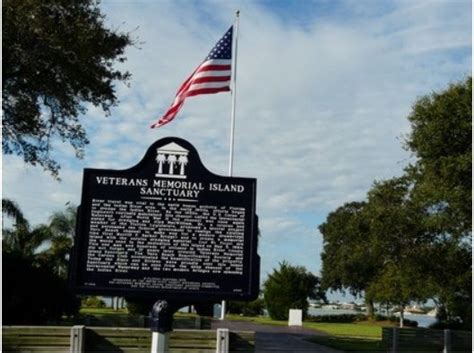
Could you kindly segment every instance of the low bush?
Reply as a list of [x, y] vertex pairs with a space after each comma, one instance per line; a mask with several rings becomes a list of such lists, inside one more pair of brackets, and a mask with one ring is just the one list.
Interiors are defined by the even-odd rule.
[[[396, 316], [389, 316], [377, 315], [375, 319], [378, 321], [384, 321], [386, 320], [391, 322], [392, 323], [396, 324], [400, 323], [400, 318]], [[403, 319], [403, 326], [408, 327], [418, 327], [418, 321]]]
[[125, 297], [125, 299], [127, 303], [127, 308], [129, 313], [133, 315], [143, 315], [148, 316], [151, 311], [154, 304], [157, 300], [155, 299], [136, 297]]
[[[418, 322], [414, 320], [404, 319], [403, 321], [403, 325], [406, 327], [418, 327]], [[396, 319], [390, 321], [394, 322], [398, 322], [399, 324], [399, 318], [394, 318]]]
[[92, 308], [104, 308], [106, 307], [106, 303], [101, 299], [95, 296], [90, 296], [83, 298], [81, 303], [83, 307]]
[[429, 326], [430, 329], [438, 329], [465, 330], [470, 331], [473, 329], [469, 326], [465, 326], [467, 325], [459, 321], [455, 321], [443, 322], [437, 321]]
[[339, 315], [317, 315], [319, 316], [308, 315], [305, 321], [309, 322], [340, 323], [350, 323], [359, 321], [363, 321], [367, 319], [366, 315], [362, 314], [341, 314]]
[[26, 258], [23, 254], [16, 252], [7, 252], [3, 249], [2, 253], [3, 293], [2, 291], [3, 307], [2, 317], [4, 325], [42, 325], [57, 322], [64, 316], [71, 317], [77, 315], [80, 307], [80, 299], [72, 292], [68, 286], [67, 280], [56, 275], [51, 268], [45, 267], [38, 267], [31, 258]]
[[232, 314], [237, 314], [251, 317], [258, 316], [263, 314], [264, 306], [264, 302], [262, 298], [258, 298], [254, 301], [250, 302], [242, 302], [232, 301], [228, 302], [227, 311]]

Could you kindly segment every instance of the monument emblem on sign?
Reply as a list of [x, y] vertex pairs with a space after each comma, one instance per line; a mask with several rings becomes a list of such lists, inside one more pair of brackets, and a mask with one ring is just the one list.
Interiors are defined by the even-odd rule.
[[185, 171], [185, 167], [188, 162], [188, 157], [189, 151], [181, 146], [174, 142], [168, 144], [157, 149], [157, 154], [156, 161], [158, 165], [158, 171], [155, 175], [156, 177], [177, 178], [186, 179]]

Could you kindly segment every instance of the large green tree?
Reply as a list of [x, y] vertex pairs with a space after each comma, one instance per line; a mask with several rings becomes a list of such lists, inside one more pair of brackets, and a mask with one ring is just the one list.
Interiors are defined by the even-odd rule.
[[266, 307], [271, 318], [278, 320], [288, 320], [289, 309], [302, 309], [303, 315], [307, 315], [308, 305], [307, 298], [314, 299], [326, 299], [325, 295], [320, 286], [320, 279], [301, 266], [293, 266], [284, 261], [279, 264], [279, 268], [274, 270], [268, 277], [264, 284], [263, 294]]
[[71, 144], [78, 157], [82, 156], [88, 140], [84, 129], [78, 119], [86, 110], [86, 104], [98, 106], [108, 113], [113, 105], [117, 103], [114, 81], [126, 81], [131, 74], [119, 70], [112, 65], [116, 62], [124, 62], [124, 49], [132, 43], [129, 33], [122, 33], [109, 29], [105, 25], [105, 17], [99, 9], [99, 1], [91, 0], [64, 1], [60, 0], [4, 0], [2, 4], [3, 18], [2, 24], [3, 54], [2, 96], [3, 152], [7, 154], [16, 154], [22, 157], [27, 164], [39, 165], [57, 177], [60, 165], [51, 157], [52, 139], [56, 137]]
[[376, 274], [372, 279], [366, 292], [369, 296], [379, 302], [389, 303], [397, 306], [400, 310], [400, 324], [403, 325], [403, 313], [404, 307], [413, 301], [424, 301], [431, 297], [434, 292], [427, 274], [429, 270], [430, 263], [429, 256], [432, 243], [431, 235], [427, 232], [424, 222], [426, 212], [411, 198], [412, 185], [409, 179], [404, 176], [375, 183], [369, 192], [365, 215], [370, 225], [368, 233], [367, 247], [381, 262]]
[[375, 183], [369, 192], [366, 203], [346, 204], [330, 214], [320, 229], [324, 237], [322, 284], [335, 289], [349, 288], [353, 293], [361, 291], [361, 283], [366, 283], [365, 294], [376, 301], [395, 304], [402, 308], [412, 300], [434, 299], [438, 305], [441, 322], [471, 327], [472, 297], [472, 268], [471, 261], [472, 215], [471, 176], [472, 134], [471, 77], [463, 81], [449, 86], [446, 90], [417, 99], [409, 118], [412, 130], [405, 140], [406, 147], [413, 152], [416, 161], [408, 166], [405, 174], [401, 177]]
[[471, 313], [472, 309], [472, 293], [470, 289], [472, 285], [472, 249], [471, 245], [472, 239], [472, 78], [468, 77], [464, 80], [450, 85], [447, 89], [423, 97], [417, 100], [409, 117], [411, 132], [406, 139], [406, 147], [416, 156], [416, 161], [406, 169], [413, 182], [413, 196], [427, 211], [425, 223], [433, 237], [431, 252], [432, 265], [429, 275], [438, 292], [434, 298], [439, 307], [440, 319], [445, 322], [459, 321], [468, 328], [472, 325]]
[[321, 254], [322, 264], [322, 287], [326, 289], [349, 291], [352, 295], [356, 296], [365, 294], [365, 298], [368, 316], [373, 316], [373, 299], [367, 295], [366, 290], [377, 273], [382, 261], [372, 250], [369, 244], [369, 221], [364, 210], [366, 206], [366, 202], [351, 202], [344, 205], [329, 214], [325, 222], [318, 227], [323, 237], [323, 250]]

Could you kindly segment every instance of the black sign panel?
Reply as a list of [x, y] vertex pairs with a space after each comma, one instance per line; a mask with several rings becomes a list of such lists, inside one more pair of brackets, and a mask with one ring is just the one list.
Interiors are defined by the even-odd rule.
[[81, 205], [78, 212], [78, 222], [71, 272], [71, 281], [77, 292], [88, 294], [149, 296], [154, 298], [201, 301], [231, 299], [248, 301], [258, 296], [260, 259], [257, 253], [256, 179], [218, 176], [208, 171], [203, 165], [195, 148], [183, 139], [169, 137], [157, 141], [149, 148], [144, 157], [136, 166], [126, 170], [84, 169]]

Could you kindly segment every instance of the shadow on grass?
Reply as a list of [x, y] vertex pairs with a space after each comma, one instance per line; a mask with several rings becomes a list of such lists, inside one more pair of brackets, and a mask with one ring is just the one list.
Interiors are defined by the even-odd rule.
[[380, 340], [371, 339], [354, 337], [330, 336], [316, 336], [308, 339], [309, 341], [323, 345], [333, 348], [340, 349], [349, 352], [361, 352], [384, 353], [388, 350], [382, 346], [382, 341]]
[[[309, 341], [329, 347], [334, 348], [353, 353], [361, 352], [380, 353], [385, 353], [389, 351], [389, 348], [384, 346], [382, 341], [377, 339], [370, 339], [358, 337], [338, 336], [315, 336], [308, 339]], [[433, 353], [439, 352], [439, 349], [432, 347], [417, 347], [415, 348], [400, 348], [399, 352]]]

